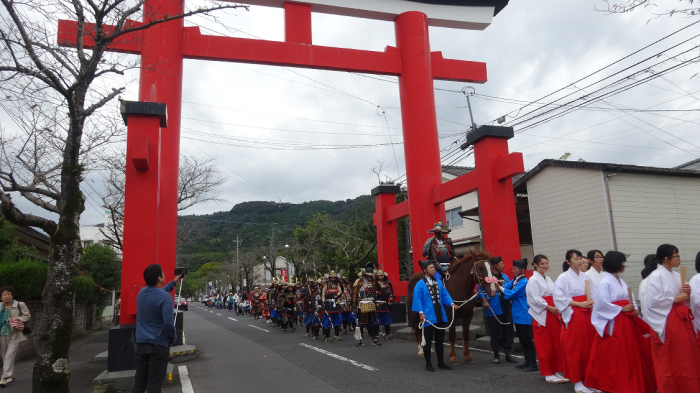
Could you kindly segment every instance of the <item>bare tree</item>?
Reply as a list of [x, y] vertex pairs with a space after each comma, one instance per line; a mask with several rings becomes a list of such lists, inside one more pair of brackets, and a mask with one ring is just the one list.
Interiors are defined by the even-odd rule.
[[692, 6], [698, 4], [696, 0], [678, 0], [674, 2], [677, 4], [679, 3], [688, 4], [688, 6], [679, 8], [670, 7], [666, 8], [659, 12], [656, 10], [659, 5], [648, 0], [624, 0], [611, 2], [606, 0], [605, 2], [607, 6], [605, 9], [596, 9], [610, 14], [623, 13], [628, 13], [640, 8], [648, 8], [654, 16], [658, 18], [665, 15], [672, 16], [676, 14], [684, 15], [688, 17], [698, 16], [700, 12], [700, 7], [696, 6]]
[[[85, 197], [80, 187], [85, 175], [95, 167], [95, 157], [109, 144], [123, 137], [124, 130], [118, 120], [115, 99], [125, 91], [124, 72], [139, 65], [139, 59], [108, 51], [109, 44], [125, 39], [126, 34], [192, 15], [242, 7], [231, 3], [211, 2], [169, 15], [160, 15], [160, 10], [152, 9], [145, 0], [0, 0], [4, 8], [0, 15], [0, 88], [3, 98], [2, 107], [11, 117], [17, 127], [13, 132], [3, 130], [0, 136], [0, 207], [7, 218], [14, 224], [42, 228], [51, 238], [48, 279], [43, 298], [43, 317], [38, 327], [37, 342], [38, 358], [33, 371], [33, 392], [67, 392], [70, 377], [69, 352], [73, 323], [74, 281], [82, 250], [79, 234], [79, 220], [85, 206]], [[76, 45], [73, 49], [57, 45], [56, 32], [59, 18], [77, 21]], [[57, 218], [50, 219], [21, 211], [11, 199], [18, 195]], [[134, 24], [129, 21], [144, 18], [146, 23]]]
[[[214, 158], [199, 158], [187, 155], [181, 155], [179, 171], [178, 194], [178, 212], [198, 204], [211, 201], [224, 202], [219, 196], [218, 187], [227, 181], [228, 177], [216, 166]], [[98, 192], [103, 208], [109, 213], [110, 221], [105, 227], [100, 230], [107, 239], [105, 243], [122, 250], [125, 180], [126, 152], [122, 150], [117, 154], [107, 154], [102, 158], [105, 169], [108, 173], [104, 180], [104, 189]], [[201, 230], [203, 226], [180, 220], [178, 224], [178, 245], [183, 236], [190, 238], [194, 230]], [[185, 226], [181, 231], [181, 224]]]
[[376, 229], [373, 225], [371, 219], [362, 220], [358, 220], [352, 225], [347, 225], [340, 222], [327, 215], [319, 215], [314, 217], [315, 223], [324, 229], [323, 240], [337, 249], [346, 265], [351, 276], [371, 254], [377, 245]]

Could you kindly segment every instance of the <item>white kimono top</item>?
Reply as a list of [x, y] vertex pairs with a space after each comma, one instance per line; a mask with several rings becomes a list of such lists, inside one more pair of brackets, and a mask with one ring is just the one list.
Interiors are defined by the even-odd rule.
[[656, 270], [649, 275], [647, 279], [647, 284], [643, 314], [644, 319], [649, 325], [658, 335], [661, 342], [664, 342], [666, 322], [667, 317], [671, 310], [674, 302], [674, 298], [681, 293], [680, 273], [670, 271], [663, 266], [659, 266]]
[[528, 312], [537, 322], [541, 326], [546, 326], [547, 312], [548, 303], [542, 297], [553, 295], [554, 282], [548, 277], [544, 277], [539, 273], [535, 272], [528, 281], [526, 288], [527, 302], [529, 306]]
[[646, 295], [646, 290], [648, 277], [641, 281], [639, 288], [638, 298], [640, 303], [641, 310], [645, 309], [644, 308], [645, 299]]
[[603, 337], [606, 325], [608, 329], [608, 334], [612, 335], [614, 327], [614, 318], [621, 312], [622, 307], [612, 303], [619, 301], [629, 299], [628, 292], [628, 287], [624, 280], [620, 277], [620, 282], [611, 274], [604, 272], [596, 293], [596, 300], [593, 307], [591, 315], [591, 321], [599, 336]]
[[600, 273], [598, 273], [592, 266], [585, 274], [589, 277], [596, 287], [598, 286], [605, 273], [602, 269]]
[[692, 312], [695, 317], [693, 321], [693, 325], [696, 331], [696, 332], [700, 332], [700, 272], [691, 279], [689, 283], [691, 287], [690, 307]]
[[595, 284], [591, 281], [590, 277], [583, 273], [576, 274], [571, 268], [558, 277], [554, 285], [553, 294], [555, 307], [561, 312], [563, 322], [567, 328], [573, 314], [573, 310], [570, 304], [574, 297], [585, 295], [585, 281], [591, 282], [590, 287], [591, 295], [591, 299], [595, 299], [596, 288]]

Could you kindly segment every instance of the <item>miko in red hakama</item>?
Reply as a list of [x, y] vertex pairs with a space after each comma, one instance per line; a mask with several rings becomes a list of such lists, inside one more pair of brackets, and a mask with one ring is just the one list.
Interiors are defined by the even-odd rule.
[[657, 333], [652, 330], [651, 339], [651, 350], [655, 367], [657, 384], [659, 393], [675, 393], [700, 392], [700, 348], [692, 326], [693, 314], [687, 306], [680, 302], [674, 304], [666, 320], [664, 342], [661, 341]]
[[[558, 372], [564, 372], [563, 358], [560, 335], [560, 319], [547, 310], [546, 326], [539, 325], [537, 321], [533, 319], [533, 332], [537, 356], [539, 362], [540, 372], [541, 376], [551, 376]], [[554, 306], [553, 296], [544, 296], [543, 298], [549, 306]]]
[[[595, 336], [595, 330], [591, 322], [591, 309], [572, 306], [573, 313], [567, 327], [564, 323], [561, 326], [561, 342], [562, 352], [564, 359], [564, 376], [573, 383], [581, 382], [585, 378], [589, 360]], [[578, 302], [587, 302], [587, 297], [583, 295], [573, 297], [572, 300]]]
[[[611, 336], [606, 325], [604, 338], [597, 334], [595, 336], [587, 371], [585, 377], [586, 387], [613, 393], [647, 393], [656, 391], [656, 383], [649, 336], [653, 332], [643, 320], [631, 313], [620, 312], [614, 319], [614, 327]], [[623, 307], [629, 304], [629, 300], [620, 300], [612, 303], [618, 306]]]

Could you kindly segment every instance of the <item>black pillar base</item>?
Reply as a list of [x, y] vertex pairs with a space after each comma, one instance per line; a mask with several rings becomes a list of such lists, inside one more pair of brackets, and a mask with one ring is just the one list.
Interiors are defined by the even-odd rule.
[[135, 324], [119, 325], [114, 327], [109, 330], [108, 349], [108, 365], [107, 370], [110, 372], [135, 370], [136, 357]]
[[175, 341], [173, 346], [177, 346], [184, 345], [183, 338], [184, 334], [184, 317], [185, 313], [180, 310], [175, 310], [175, 315], [174, 315], [176, 335]]
[[393, 303], [390, 307], [392, 316], [392, 324], [404, 323], [408, 322], [407, 321], [407, 314], [406, 303], [401, 302], [397, 303]]

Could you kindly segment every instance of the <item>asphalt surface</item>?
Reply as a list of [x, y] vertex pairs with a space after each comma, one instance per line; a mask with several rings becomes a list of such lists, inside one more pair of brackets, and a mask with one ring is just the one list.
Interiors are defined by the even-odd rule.
[[510, 364], [493, 365], [491, 354], [480, 350], [471, 350], [477, 364], [463, 364], [448, 371], [439, 369], [434, 373], [425, 372], [425, 361], [417, 356], [417, 345], [411, 341], [404, 340], [382, 341], [382, 347], [371, 347], [369, 338], [365, 337], [365, 347], [359, 348], [349, 332], [341, 343], [317, 341], [305, 336], [303, 327], [294, 333], [283, 333], [262, 321], [254, 321], [252, 317], [238, 316], [227, 310], [209, 309], [200, 304], [191, 304], [185, 318], [186, 344], [197, 345], [201, 358], [187, 363], [188, 369], [194, 392], [223, 392], [227, 391], [268, 392], [272, 389], [287, 389], [305, 392], [359, 392], [363, 391], [386, 392], [421, 392], [428, 391], [451, 392], [477, 391], [488, 392], [573, 392], [573, 384], [550, 385], [537, 373], [522, 373]]

